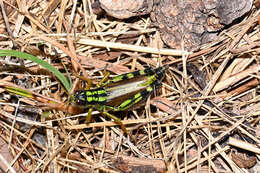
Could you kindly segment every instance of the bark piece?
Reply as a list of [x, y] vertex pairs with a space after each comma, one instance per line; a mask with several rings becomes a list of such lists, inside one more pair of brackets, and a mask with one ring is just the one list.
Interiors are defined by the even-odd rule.
[[153, 0], [99, 0], [99, 4], [101, 8], [105, 10], [107, 14], [116, 18], [120, 19], [124, 19], [135, 16], [144, 15], [150, 13], [152, 9], [153, 5]]
[[202, 44], [207, 43], [211, 41], [216, 40], [218, 32], [226, 26], [230, 24], [235, 20], [242, 16], [250, 10], [252, 6], [253, 0], [200, 0], [196, 1], [190, 0], [181, 1], [173, 0], [161, 0], [159, 3], [155, 4], [154, 10], [151, 17], [155, 25], [159, 27], [160, 33], [161, 31], [163, 41], [169, 46], [175, 48], [181, 48], [182, 40], [184, 43], [184, 48], [189, 50], [196, 49]]
[[154, 160], [150, 159], [140, 158], [125, 156], [121, 156], [116, 158], [113, 160], [113, 165], [118, 169], [124, 172], [143, 173], [162, 173], [166, 172], [166, 167], [164, 161], [160, 160]]
[[233, 161], [241, 168], [246, 168], [248, 169], [252, 167], [256, 164], [257, 160], [256, 156], [249, 156], [248, 154], [244, 153], [233, 153], [232, 151], [231, 156]]
[[252, 6], [253, 2], [252, 0], [220, 0], [217, 2], [217, 6], [216, 9], [220, 19], [220, 23], [227, 25], [230, 24], [236, 19], [242, 16], [250, 10]]

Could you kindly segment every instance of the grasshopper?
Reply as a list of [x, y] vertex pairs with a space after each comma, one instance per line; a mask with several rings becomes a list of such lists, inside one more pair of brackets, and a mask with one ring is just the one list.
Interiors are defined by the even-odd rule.
[[156, 68], [148, 68], [116, 76], [109, 79], [105, 82], [98, 84], [95, 88], [91, 89], [80, 90], [75, 93], [75, 104], [85, 108], [89, 108], [88, 114], [86, 119], [86, 123], [90, 123], [92, 116], [92, 110], [94, 109], [98, 111], [104, 115], [112, 119], [121, 126], [121, 128], [127, 135], [128, 133], [124, 125], [121, 121], [121, 119], [108, 112], [123, 111], [128, 110], [131, 108], [137, 107], [140, 103], [145, 101], [154, 91], [160, 87], [166, 71], [168, 69], [168, 65]]

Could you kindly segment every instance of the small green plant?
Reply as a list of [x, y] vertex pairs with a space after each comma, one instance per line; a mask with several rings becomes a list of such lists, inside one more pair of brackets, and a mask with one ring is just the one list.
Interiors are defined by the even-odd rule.
[[71, 86], [70, 84], [64, 75], [58, 70], [54, 67], [48, 63], [42, 60], [37, 57], [30, 54], [14, 50], [0, 50], [0, 56], [12, 56], [24, 59], [29, 60], [36, 63], [41, 66], [53, 73], [60, 81], [66, 90], [68, 93], [69, 91]]

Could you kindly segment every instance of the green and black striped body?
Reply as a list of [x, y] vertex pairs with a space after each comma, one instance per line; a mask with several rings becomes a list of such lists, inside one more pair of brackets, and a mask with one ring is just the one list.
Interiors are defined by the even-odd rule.
[[165, 75], [165, 71], [167, 70], [168, 66], [164, 66], [155, 69], [149, 68], [120, 75], [113, 77], [107, 81], [101, 86], [97, 88], [88, 90], [80, 90], [75, 94], [75, 98], [76, 104], [82, 106], [86, 108], [92, 108], [101, 111], [123, 111], [135, 106], [142, 101], [144, 101], [155, 89], [159, 87]]
[[87, 105], [92, 105], [99, 104], [101, 105], [106, 103], [107, 101], [107, 95], [106, 90], [103, 89], [105, 88], [100, 87], [96, 89], [86, 90], [77, 91], [76, 96], [76, 103], [80, 105], [86, 106]]

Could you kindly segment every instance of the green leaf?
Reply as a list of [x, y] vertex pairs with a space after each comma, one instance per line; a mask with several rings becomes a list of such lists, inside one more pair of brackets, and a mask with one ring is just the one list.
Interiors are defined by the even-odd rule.
[[0, 50], [0, 56], [14, 56], [20, 58], [21, 58], [32, 61], [45, 68], [54, 74], [60, 81], [63, 85], [67, 91], [68, 93], [69, 91], [71, 86], [64, 75], [58, 70], [54, 67], [48, 63], [42, 60], [37, 57], [23, 52], [12, 50]]

